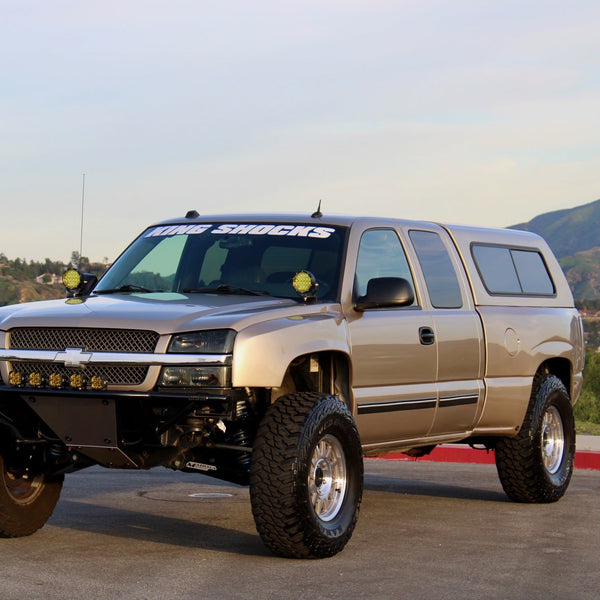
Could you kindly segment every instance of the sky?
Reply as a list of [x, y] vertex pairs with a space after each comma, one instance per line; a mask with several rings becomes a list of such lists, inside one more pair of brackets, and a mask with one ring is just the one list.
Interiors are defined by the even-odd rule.
[[0, 0], [0, 252], [10, 258], [68, 260], [80, 247], [83, 215], [82, 254], [94, 261], [111, 261], [149, 224], [196, 210], [202, 214], [274, 211], [312, 213], [321, 199], [323, 213], [370, 215], [503, 227], [527, 221], [541, 213], [582, 205], [600, 199], [600, 2], [596, 0], [367, 0], [139, 0], [98, 1]]

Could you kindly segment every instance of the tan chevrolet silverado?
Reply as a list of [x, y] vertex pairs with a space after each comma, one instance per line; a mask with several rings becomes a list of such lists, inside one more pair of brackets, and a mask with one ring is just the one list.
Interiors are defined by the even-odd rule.
[[0, 536], [13, 537], [31, 534], [47, 521], [59, 497], [64, 475], [94, 465], [123, 469], [146, 469], [157, 466], [198, 473], [249, 486], [252, 508], [259, 536], [275, 554], [292, 557], [327, 557], [339, 552], [350, 539], [357, 520], [363, 487], [363, 457], [401, 451], [418, 457], [441, 443], [461, 442], [494, 451], [501, 484], [510, 498], [522, 502], [554, 502], [566, 492], [572, 472], [576, 444], [572, 408], [581, 390], [584, 355], [582, 325], [561, 269], [546, 243], [534, 234], [390, 219], [269, 214], [202, 217], [192, 210], [184, 217], [149, 226], [99, 279], [72, 269], [64, 275], [68, 298], [0, 308]]

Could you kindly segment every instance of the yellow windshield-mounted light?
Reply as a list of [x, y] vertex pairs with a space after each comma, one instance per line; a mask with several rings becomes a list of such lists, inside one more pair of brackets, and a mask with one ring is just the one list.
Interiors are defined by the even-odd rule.
[[77, 269], [71, 268], [64, 272], [62, 279], [63, 283], [67, 290], [67, 297], [72, 298], [78, 296], [85, 296], [89, 295], [97, 282], [97, 278], [96, 275], [88, 273], [83, 273]]
[[312, 299], [316, 298], [316, 293], [318, 286], [315, 276], [309, 271], [302, 270], [296, 273], [293, 278], [292, 284], [295, 291], [306, 300]]
[[83, 277], [81, 272], [76, 269], [68, 269], [62, 276], [63, 285], [71, 292], [78, 290], [82, 286], [83, 282]]

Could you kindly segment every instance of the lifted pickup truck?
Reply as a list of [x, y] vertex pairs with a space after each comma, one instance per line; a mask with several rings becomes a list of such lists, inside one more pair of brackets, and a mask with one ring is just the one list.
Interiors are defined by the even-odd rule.
[[149, 226], [99, 279], [72, 269], [64, 275], [68, 298], [0, 308], [0, 536], [13, 537], [31, 534], [48, 520], [58, 499], [65, 474], [93, 465], [124, 469], [145, 469], [157, 466], [204, 474], [248, 486], [258, 534], [275, 554], [292, 557], [328, 557], [340, 551], [350, 539], [357, 520], [363, 485], [363, 457], [398, 451], [421, 456], [440, 443], [462, 442], [494, 450], [500, 481], [509, 497], [520, 502], [555, 502], [565, 493], [572, 473], [575, 445], [572, 406], [580, 394], [584, 356], [582, 323], [559, 265], [542, 238], [529, 233], [372, 218], [277, 215], [234, 215], [201, 217], [193, 210], [184, 217]]

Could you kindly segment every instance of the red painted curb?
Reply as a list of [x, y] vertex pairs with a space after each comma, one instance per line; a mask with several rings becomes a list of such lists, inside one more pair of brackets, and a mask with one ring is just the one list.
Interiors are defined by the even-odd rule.
[[576, 453], [575, 460], [575, 468], [583, 469], [587, 469], [600, 470], [600, 452], [585, 451], [581, 451]]
[[[388, 460], [439, 462], [482, 464], [495, 464], [494, 451], [478, 450], [466, 447], [438, 446], [428, 455], [416, 458], [400, 453], [393, 453], [379, 457]], [[576, 451], [574, 467], [580, 469], [587, 469], [600, 470], [600, 452], [586, 451]]]

